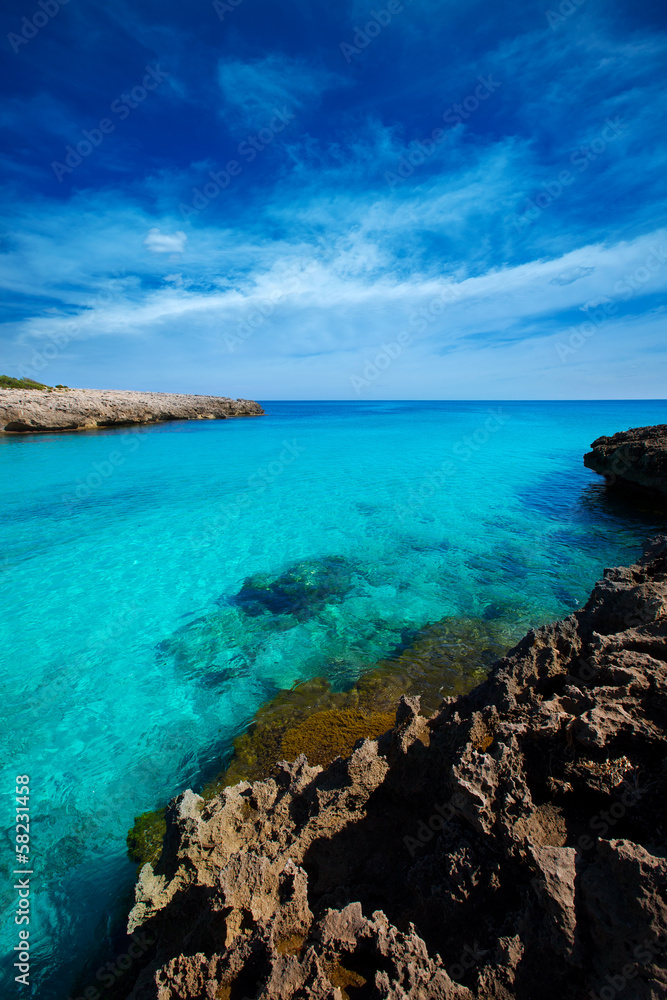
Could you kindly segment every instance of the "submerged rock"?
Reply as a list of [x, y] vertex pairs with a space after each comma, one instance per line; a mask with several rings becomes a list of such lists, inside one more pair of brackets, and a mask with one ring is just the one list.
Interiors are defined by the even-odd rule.
[[[410, 644], [393, 658], [384, 661], [364, 673], [351, 687], [341, 691], [333, 691], [327, 678], [317, 677], [280, 692], [257, 711], [249, 727], [234, 740], [232, 757], [227, 767], [202, 789], [202, 796], [206, 802], [224, 789], [241, 781], [252, 781], [268, 778], [280, 760], [292, 761], [304, 752], [310, 762], [325, 766], [337, 758], [349, 755], [359, 739], [379, 736], [392, 727], [396, 703], [401, 696], [419, 694], [423, 709], [436, 710], [445, 695], [467, 691], [483, 678], [487, 667], [511, 645], [509, 634], [496, 624], [470, 618], [447, 618], [416, 631]], [[157, 862], [166, 830], [165, 809], [145, 812], [137, 817], [127, 839], [129, 858], [137, 863]]]
[[571, 1000], [615, 994], [633, 1000], [654, 1000], [667, 994], [667, 538], [651, 545], [639, 565], [607, 571], [584, 608], [563, 621], [530, 632], [470, 694], [450, 698], [429, 720], [420, 714], [417, 698], [402, 698], [391, 733], [366, 742], [324, 770], [301, 756], [265, 780], [230, 786], [207, 802], [188, 791], [170, 803], [166, 815], [167, 833], [160, 861], [141, 870], [129, 926], [157, 936], [156, 958], [139, 973], [130, 1000], [245, 997], [255, 1000], [341, 1000], [341, 996], [399, 1000]]
[[353, 577], [353, 566], [344, 556], [333, 556], [300, 561], [276, 577], [266, 574], [256, 574], [247, 578], [238, 593], [230, 599], [230, 603], [238, 607], [247, 615], [253, 617], [264, 615], [291, 615], [299, 621], [306, 620], [319, 612], [328, 604], [338, 603], [351, 588]]
[[662, 494], [667, 494], [667, 424], [647, 427], [635, 428], [609, 436], [603, 436], [595, 440], [591, 446], [593, 450], [584, 456], [584, 465], [594, 471], [604, 476], [609, 484], [617, 483], [641, 487]]
[[258, 710], [249, 728], [234, 741], [234, 752], [228, 768], [202, 790], [205, 799], [240, 780], [252, 781], [269, 777], [279, 760], [291, 761], [305, 752], [310, 762], [325, 765], [351, 752], [357, 739], [379, 735], [391, 727], [397, 701], [403, 695], [420, 694], [423, 709], [436, 710], [445, 695], [469, 690], [485, 676], [486, 668], [511, 645], [507, 635], [485, 622], [472, 619], [448, 618], [419, 630], [411, 645], [393, 659], [383, 661], [366, 671], [350, 688], [335, 692], [326, 678], [318, 677], [281, 692]]
[[147, 862], [156, 863], [160, 856], [166, 829], [165, 808], [153, 811], [148, 811], [136, 817], [134, 824], [126, 838], [129, 859], [139, 864], [143, 864]]
[[378, 737], [393, 727], [394, 717], [392, 713], [373, 712], [367, 713], [357, 709], [339, 708], [323, 710], [310, 715], [300, 724], [286, 731], [281, 742], [279, 758], [288, 761], [293, 761], [301, 754], [305, 754], [311, 764], [326, 766], [338, 757], [348, 757], [352, 752], [355, 745], [360, 739]]
[[[214, 609], [184, 625], [158, 645], [158, 656], [169, 658], [183, 671], [212, 687], [221, 687], [228, 683], [235, 683], [251, 671], [256, 660], [279, 635], [300, 628], [301, 653], [310, 652], [314, 661], [335, 659], [357, 673], [364, 662], [360, 647], [358, 623], [353, 617], [346, 627], [340, 627], [335, 608], [343, 601], [362, 572], [343, 556], [327, 556], [320, 559], [304, 560], [281, 572], [256, 574], [247, 578], [236, 595], [222, 594]], [[316, 617], [322, 626], [316, 636], [303, 628]], [[284, 684], [284, 671], [277, 670], [280, 679]], [[395, 638], [399, 632], [387, 633]]]

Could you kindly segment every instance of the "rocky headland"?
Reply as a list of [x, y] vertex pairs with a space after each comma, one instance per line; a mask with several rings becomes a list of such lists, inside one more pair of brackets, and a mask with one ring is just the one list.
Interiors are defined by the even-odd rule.
[[584, 464], [592, 470], [604, 476], [609, 484], [619, 483], [641, 488], [662, 494], [667, 494], [667, 424], [654, 426], [635, 428], [609, 436], [598, 437], [591, 445], [592, 451], [584, 456]]
[[637, 565], [607, 570], [584, 608], [560, 622], [534, 630], [492, 667], [487, 679], [468, 694], [449, 697], [426, 718], [415, 695], [401, 698], [391, 728], [323, 768], [298, 755], [293, 763], [279, 762], [265, 780], [241, 781], [206, 800], [188, 790], [166, 807], [166, 832], [158, 860], [141, 868], [129, 928], [156, 943], [129, 993], [131, 1000], [406, 1000], [585, 1000], [656, 1000], [667, 995], [667, 536], [654, 539]]
[[20, 389], [10, 388], [0, 390], [0, 433], [20, 433], [80, 430], [178, 420], [224, 419], [229, 417], [256, 416], [265, 414], [262, 407], [254, 401], [222, 397], [135, 391], [78, 389]]

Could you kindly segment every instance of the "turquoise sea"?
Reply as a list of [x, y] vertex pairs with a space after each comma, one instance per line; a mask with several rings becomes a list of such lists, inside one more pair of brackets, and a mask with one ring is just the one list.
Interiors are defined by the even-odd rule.
[[[125, 836], [135, 817], [188, 787], [199, 787], [220, 769], [234, 738], [275, 691], [320, 674], [342, 687], [401, 645], [409, 632], [449, 615], [507, 618], [518, 632], [569, 613], [584, 601], [604, 567], [636, 559], [646, 536], [665, 528], [665, 517], [648, 501], [641, 510], [609, 495], [601, 479], [583, 468], [582, 456], [596, 435], [666, 421], [665, 401], [622, 402], [266, 402], [263, 418], [174, 424], [143, 428], [0, 439], [1, 548], [0, 563], [2, 765], [0, 787], [5, 835], [0, 860], [0, 900], [2, 904], [3, 995], [67, 1000], [85, 965], [89, 974], [114, 955], [137, 869], [126, 857]], [[303, 615], [278, 607], [272, 615], [251, 614], [238, 595], [249, 575], [279, 576], [297, 562], [331, 558], [345, 571], [337, 596]], [[14, 917], [14, 787], [17, 774], [30, 776], [31, 896], [31, 988], [17, 990], [10, 955], [18, 940]]]

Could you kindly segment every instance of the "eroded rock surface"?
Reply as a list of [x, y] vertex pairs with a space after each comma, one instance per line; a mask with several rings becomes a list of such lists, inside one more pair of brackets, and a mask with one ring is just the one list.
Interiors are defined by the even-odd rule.
[[357, 998], [403, 1000], [580, 1000], [594, 996], [649, 1000], [667, 997], [667, 739], [667, 537], [652, 542], [639, 565], [607, 571], [584, 608], [563, 621], [529, 633], [470, 694], [448, 699], [430, 719], [420, 715], [418, 698], [401, 699], [394, 729], [323, 770], [304, 759], [279, 766], [269, 780], [236, 784], [208, 802], [189, 791], [169, 803], [164, 848], [158, 864], [141, 869], [129, 930], [150, 930], [157, 938], [156, 959], [139, 974], [130, 1000], [288, 1000]]
[[611, 483], [619, 482], [641, 487], [663, 494], [667, 494], [667, 424], [648, 427], [635, 428], [609, 436], [600, 437], [591, 444], [592, 451], [584, 456], [585, 466], [602, 475]]
[[256, 416], [265, 413], [257, 402], [220, 397], [148, 392], [79, 389], [51, 390], [4, 389], [0, 394], [0, 432], [16, 433], [75, 430], [176, 420], [209, 419], [222, 419], [235, 416]]

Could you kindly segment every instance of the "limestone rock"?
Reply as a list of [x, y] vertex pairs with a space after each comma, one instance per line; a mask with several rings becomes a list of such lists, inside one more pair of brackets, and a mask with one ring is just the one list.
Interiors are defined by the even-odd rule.
[[617, 482], [628, 483], [664, 494], [667, 493], [667, 425], [635, 428], [609, 436], [603, 436], [595, 440], [591, 446], [593, 450], [584, 456], [584, 465], [605, 477], [608, 483], [612, 484]]
[[257, 402], [220, 397], [150, 392], [80, 389], [52, 390], [0, 389], [0, 432], [17, 433], [90, 429], [177, 420], [220, 419], [237, 416], [256, 416], [265, 413]]

